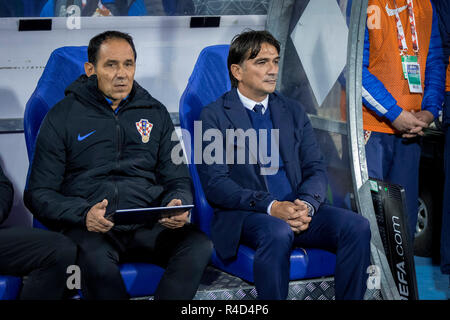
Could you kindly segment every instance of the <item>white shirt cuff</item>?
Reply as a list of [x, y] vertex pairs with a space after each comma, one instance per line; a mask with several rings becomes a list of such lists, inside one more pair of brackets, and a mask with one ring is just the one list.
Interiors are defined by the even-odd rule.
[[274, 202], [278, 200], [274, 200], [268, 205], [267, 212], [270, 216], [271, 215], [270, 211], [271, 213], [271, 208]]

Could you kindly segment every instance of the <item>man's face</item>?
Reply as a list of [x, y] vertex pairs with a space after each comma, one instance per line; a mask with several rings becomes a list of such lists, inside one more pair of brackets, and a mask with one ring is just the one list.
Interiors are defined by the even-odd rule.
[[123, 39], [110, 39], [102, 43], [98, 52], [97, 61], [95, 66], [89, 63], [85, 67], [87, 76], [88, 75], [96, 74], [98, 79], [98, 88], [104, 95], [110, 98], [114, 101], [113, 105], [117, 106], [120, 101], [128, 96], [131, 91], [133, 84], [135, 72], [135, 62], [134, 53], [131, 47], [127, 41]]
[[278, 64], [280, 58], [277, 50], [274, 46], [267, 43], [263, 43], [257, 56], [253, 59], [247, 59], [240, 65], [235, 64], [230, 67], [235, 78], [239, 81], [238, 86], [239, 91], [245, 96], [256, 101], [262, 101], [269, 94], [275, 91], [278, 72], [279, 68]]

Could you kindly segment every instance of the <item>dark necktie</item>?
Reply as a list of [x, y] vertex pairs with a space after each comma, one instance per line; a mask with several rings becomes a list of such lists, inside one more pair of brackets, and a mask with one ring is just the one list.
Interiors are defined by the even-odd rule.
[[256, 104], [253, 109], [253, 111], [259, 114], [260, 115], [261, 115], [264, 113], [262, 112], [264, 108], [262, 104]]

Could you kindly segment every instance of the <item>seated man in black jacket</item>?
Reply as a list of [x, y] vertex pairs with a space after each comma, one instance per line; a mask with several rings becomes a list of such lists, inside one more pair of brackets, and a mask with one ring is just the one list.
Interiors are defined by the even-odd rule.
[[[61, 234], [45, 230], [22, 227], [0, 227], [0, 274], [5, 275], [26, 276], [20, 295], [20, 299], [32, 300], [57, 299], [62, 299], [66, 286], [67, 267], [74, 264], [76, 259], [76, 247], [74, 243]], [[11, 183], [4, 174], [0, 166], [0, 224], [6, 220], [12, 205], [13, 199], [13, 188]]]
[[171, 158], [171, 152], [178, 142], [170, 140], [174, 130], [169, 113], [164, 106], [134, 81], [136, 53], [132, 39], [129, 35], [115, 31], [108, 31], [91, 38], [88, 49], [89, 62], [85, 63], [85, 74], [66, 88], [66, 96], [49, 111], [40, 128], [27, 188], [24, 195], [25, 204], [40, 221], [51, 229], [60, 231], [77, 243], [79, 248], [78, 263], [81, 270], [81, 283], [83, 295], [88, 299], [124, 299], [128, 297], [118, 266], [119, 261], [132, 258], [159, 264], [166, 268], [155, 294], [155, 299], [190, 299], [194, 297], [204, 270], [210, 258], [212, 245], [208, 238], [188, 222], [189, 212], [167, 218], [156, 219], [143, 225], [116, 225], [108, 218], [109, 214], [121, 209], [191, 204], [193, 200], [189, 173], [185, 164], [175, 165]]

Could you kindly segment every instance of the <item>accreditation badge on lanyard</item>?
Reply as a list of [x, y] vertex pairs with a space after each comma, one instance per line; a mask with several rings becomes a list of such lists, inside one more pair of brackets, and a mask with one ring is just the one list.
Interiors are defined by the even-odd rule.
[[411, 93], [422, 93], [421, 74], [420, 69], [420, 65], [418, 61], [419, 46], [415, 18], [413, 8], [413, 0], [407, 0], [407, 7], [410, 25], [411, 25], [411, 29], [413, 49], [415, 56], [407, 55], [408, 48], [406, 43], [405, 34], [401, 21], [396, 1], [394, 0], [395, 10], [395, 16], [397, 28], [398, 42], [401, 57], [402, 67], [404, 78], [408, 81], [409, 87]]

